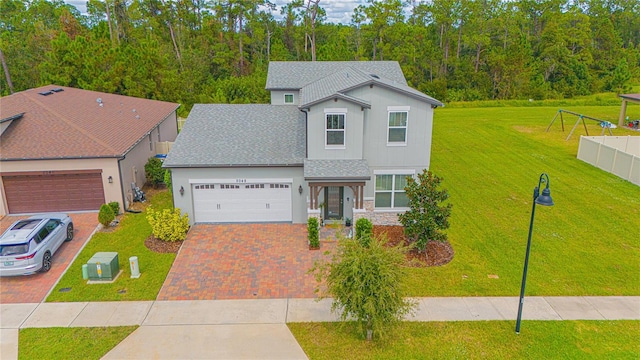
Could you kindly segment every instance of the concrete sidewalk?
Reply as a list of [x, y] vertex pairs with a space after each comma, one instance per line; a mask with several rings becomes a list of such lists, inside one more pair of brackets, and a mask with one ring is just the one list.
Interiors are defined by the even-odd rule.
[[[266, 299], [262, 300], [230, 300], [51, 303], [15, 304], [0, 304], [0, 353], [3, 359], [16, 359], [18, 348], [18, 330], [23, 328], [64, 327], [92, 327], [140, 325], [138, 329], [106, 355], [105, 359], [175, 358], [274, 359], [307, 359], [304, 353], [286, 326], [287, 322], [314, 322], [337, 321], [337, 316], [330, 312], [331, 300], [327, 299], [317, 302], [312, 299]], [[526, 320], [640, 320], [640, 296], [614, 297], [526, 297], [522, 317]], [[407, 321], [447, 321], [516, 320], [518, 297], [454, 297], [450, 298], [416, 298], [419, 307], [414, 315], [407, 317]]]

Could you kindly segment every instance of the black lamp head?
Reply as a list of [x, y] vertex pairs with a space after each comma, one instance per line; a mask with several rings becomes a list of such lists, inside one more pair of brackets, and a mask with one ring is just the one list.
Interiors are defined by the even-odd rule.
[[547, 206], [551, 206], [555, 205], [550, 195], [550, 190], [547, 185], [543, 190], [541, 195], [537, 197], [535, 201], [537, 205]]

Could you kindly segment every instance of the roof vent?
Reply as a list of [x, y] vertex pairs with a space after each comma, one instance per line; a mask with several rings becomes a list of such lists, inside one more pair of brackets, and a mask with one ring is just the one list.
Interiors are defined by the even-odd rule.
[[42, 91], [44, 92], [39, 92], [39, 94], [43, 96], [47, 96], [53, 94], [53, 92], [51, 91]]
[[378, 75], [374, 74], [370, 74], [371, 77], [378, 79], [380, 79], [380, 77]]
[[50, 90], [54, 92], [56, 93], [64, 91], [64, 89], [60, 88], [57, 88]]

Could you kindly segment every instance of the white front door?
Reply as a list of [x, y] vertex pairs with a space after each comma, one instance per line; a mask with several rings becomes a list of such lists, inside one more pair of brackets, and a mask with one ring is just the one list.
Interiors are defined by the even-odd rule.
[[291, 193], [291, 183], [252, 183], [248, 180], [243, 184], [229, 183], [192, 184], [194, 206], [195, 222], [222, 223], [245, 222], [292, 222]]

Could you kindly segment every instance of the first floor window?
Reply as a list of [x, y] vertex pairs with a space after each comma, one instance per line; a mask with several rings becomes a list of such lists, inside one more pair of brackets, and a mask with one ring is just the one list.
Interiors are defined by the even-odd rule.
[[345, 143], [345, 114], [335, 114], [328, 113], [326, 116], [326, 147], [344, 147]]
[[375, 208], [405, 208], [409, 207], [409, 202], [404, 189], [407, 183], [406, 176], [412, 176], [412, 174], [380, 174], [375, 176]]

